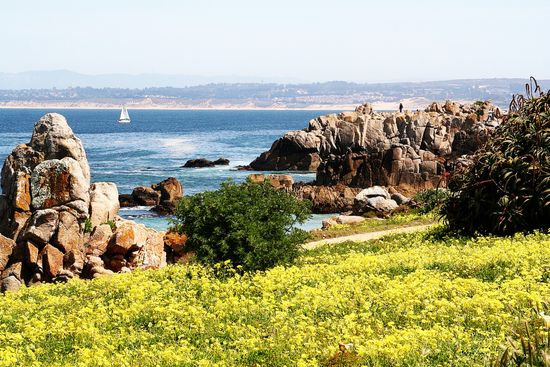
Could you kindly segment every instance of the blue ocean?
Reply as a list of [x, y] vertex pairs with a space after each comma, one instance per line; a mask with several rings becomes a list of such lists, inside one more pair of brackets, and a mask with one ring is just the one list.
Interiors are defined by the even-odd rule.
[[[91, 169], [93, 182], [107, 181], [116, 183], [120, 193], [130, 193], [135, 186], [144, 185], [148, 186], [171, 176], [178, 178], [184, 186], [185, 196], [209, 190], [216, 190], [222, 181], [230, 179], [241, 183], [252, 171], [237, 171], [235, 166], [248, 164], [259, 154], [269, 149], [273, 141], [288, 131], [306, 128], [309, 119], [336, 111], [307, 110], [285, 111], [231, 110], [129, 110], [132, 122], [128, 124], [118, 124], [119, 110], [81, 109], [0, 109], [0, 161], [2, 162], [17, 144], [26, 143], [30, 140], [34, 124], [47, 112], [63, 113], [73, 130], [83, 142]], [[146, 207], [121, 209], [120, 215], [159, 229], [165, 229], [168, 223], [167, 218], [157, 216]], [[230, 165], [211, 168], [181, 168], [188, 159], [201, 157], [213, 160], [222, 157], [230, 159]], [[316, 215], [304, 225], [305, 229], [320, 227], [320, 221], [327, 216]], [[314, 179], [314, 174], [292, 172], [295, 181], [310, 181]]]

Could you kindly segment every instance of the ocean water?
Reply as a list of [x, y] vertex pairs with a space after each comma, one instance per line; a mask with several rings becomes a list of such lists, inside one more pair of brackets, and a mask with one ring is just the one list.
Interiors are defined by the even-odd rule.
[[[236, 171], [235, 166], [248, 164], [262, 152], [269, 149], [273, 141], [288, 131], [306, 128], [310, 119], [336, 111], [280, 111], [230, 110], [130, 110], [131, 124], [117, 124], [120, 110], [74, 109], [0, 109], [0, 161], [2, 162], [17, 144], [26, 143], [30, 140], [34, 124], [47, 112], [58, 112], [65, 116], [73, 130], [83, 142], [91, 168], [92, 182], [107, 181], [116, 183], [120, 193], [130, 193], [135, 186], [144, 185], [148, 186], [171, 176], [178, 178], [184, 186], [185, 196], [208, 190], [216, 190], [222, 181], [230, 179], [241, 183], [252, 171]], [[146, 207], [121, 209], [121, 215], [158, 229], [166, 229], [168, 218], [157, 216]], [[180, 168], [187, 160], [200, 157], [213, 160], [222, 157], [230, 159], [230, 165], [211, 168]], [[316, 215], [302, 227], [308, 229], [320, 227], [320, 222], [327, 215]], [[314, 179], [314, 174], [290, 172], [296, 181], [310, 181]]]

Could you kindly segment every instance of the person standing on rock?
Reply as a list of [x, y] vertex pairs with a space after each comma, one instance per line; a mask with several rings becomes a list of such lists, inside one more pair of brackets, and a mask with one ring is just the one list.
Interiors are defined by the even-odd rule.
[[403, 111], [403, 105], [401, 102], [399, 105], [399, 112], [402, 113]]

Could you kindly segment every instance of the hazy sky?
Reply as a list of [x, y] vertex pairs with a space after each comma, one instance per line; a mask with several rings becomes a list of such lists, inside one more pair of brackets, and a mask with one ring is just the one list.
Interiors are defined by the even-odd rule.
[[544, 0], [466, 0], [462, 1], [398, 0], [369, 1], [335, 0], [331, 1], [317, 0], [230, 0], [173, 1], [167, 0], [93, 0], [87, 1], [65, 0], [0, 0], [0, 72], [63, 69], [92, 74], [109, 73], [157, 73], [199, 75], [234, 75], [284, 78], [307, 81], [344, 80], [357, 81], [404, 81], [492, 77], [527, 77], [550, 78], [550, 1]]

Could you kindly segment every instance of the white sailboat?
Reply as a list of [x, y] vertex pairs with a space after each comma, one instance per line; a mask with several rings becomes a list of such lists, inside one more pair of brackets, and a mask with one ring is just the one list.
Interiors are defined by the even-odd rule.
[[130, 121], [131, 121], [127, 110], [125, 106], [123, 106], [121, 111], [119, 120], [117, 121], [120, 123], [130, 123]]

